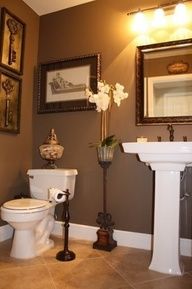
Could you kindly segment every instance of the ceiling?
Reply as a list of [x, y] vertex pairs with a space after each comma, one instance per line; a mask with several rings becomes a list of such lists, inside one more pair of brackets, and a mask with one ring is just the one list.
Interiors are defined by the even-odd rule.
[[39, 16], [54, 12], [56, 11], [65, 9], [71, 7], [83, 4], [89, 2], [94, 1], [96, 0], [22, 0], [31, 8], [36, 12]]

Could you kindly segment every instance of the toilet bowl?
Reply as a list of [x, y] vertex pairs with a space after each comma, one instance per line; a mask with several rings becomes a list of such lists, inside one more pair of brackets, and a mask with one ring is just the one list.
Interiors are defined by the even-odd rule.
[[36, 236], [34, 232], [36, 227], [41, 220], [45, 218], [48, 214], [50, 206], [47, 201], [32, 199], [19, 199], [15, 200], [9, 201], [3, 204], [1, 208], [1, 218], [6, 221], [15, 229], [13, 239], [11, 251], [10, 255], [11, 257], [25, 259], [32, 258], [38, 255], [37, 248]]
[[62, 192], [68, 189], [70, 193], [69, 199], [72, 199], [74, 195], [75, 181], [77, 173], [77, 170], [69, 169], [71, 170], [63, 169], [47, 169], [39, 170], [41, 169], [34, 170], [30, 169], [27, 173], [29, 177], [30, 193], [32, 198], [15, 199], [4, 203], [1, 207], [1, 218], [10, 224], [14, 229], [14, 234], [10, 256], [19, 259], [28, 259], [39, 255], [50, 248], [54, 246], [54, 242], [49, 238], [54, 226], [54, 212], [57, 198], [53, 193], [55, 188], [56, 192]]

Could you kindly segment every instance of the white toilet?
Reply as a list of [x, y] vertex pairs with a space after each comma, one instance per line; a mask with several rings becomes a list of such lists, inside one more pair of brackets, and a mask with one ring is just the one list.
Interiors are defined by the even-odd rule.
[[54, 242], [48, 238], [54, 226], [54, 212], [57, 202], [59, 202], [58, 196], [50, 194], [51, 190], [55, 190], [59, 192], [67, 191], [65, 190], [68, 189], [70, 194], [69, 200], [73, 198], [74, 194], [77, 171], [76, 169], [30, 169], [27, 173], [29, 177], [29, 185], [31, 198], [17, 199], [12, 200], [5, 203], [1, 206], [1, 216], [2, 220], [6, 221], [15, 229], [10, 256], [15, 258], [24, 259], [32, 258], [39, 255], [50, 248], [54, 246]]

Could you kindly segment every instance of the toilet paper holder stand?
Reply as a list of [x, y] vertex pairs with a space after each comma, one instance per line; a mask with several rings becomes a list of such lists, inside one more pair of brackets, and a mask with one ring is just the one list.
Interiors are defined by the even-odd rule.
[[64, 249], [56, 254], [56, 259], [60, 261], [70, 261], [74, 260], [76, 256], [74, 252], [69, 250], [68, 248], [69, 238], [69, 223], [70, 219], [69, 208], [69, 197], [70, 193], [68, 189], [65, 191], [63, 191], [63, 193], [66, 197], [65, 203], [64, 201], [63, 204], [64, 228]]

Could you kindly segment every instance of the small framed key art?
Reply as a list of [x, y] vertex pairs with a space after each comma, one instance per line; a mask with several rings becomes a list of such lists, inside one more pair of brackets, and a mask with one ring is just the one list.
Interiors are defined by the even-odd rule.
[[23, 71], [23, 60], [24, 46], [25, 24], [17, 17], [5, 8], [1, 8], [1, 25], [0, 42], [1, 40], [0, 49], [0, 64], [5, 68], [11, 70], [11, 71], [21, 75]]
[[18, 134], [20, 131], [20, 117], [21, 95], [21, 84], [22, 80], [18, 77], [14, 76], [10, 73], [4, 72], [4, 71], [0, 69], [0, 131], [1, 131]]

